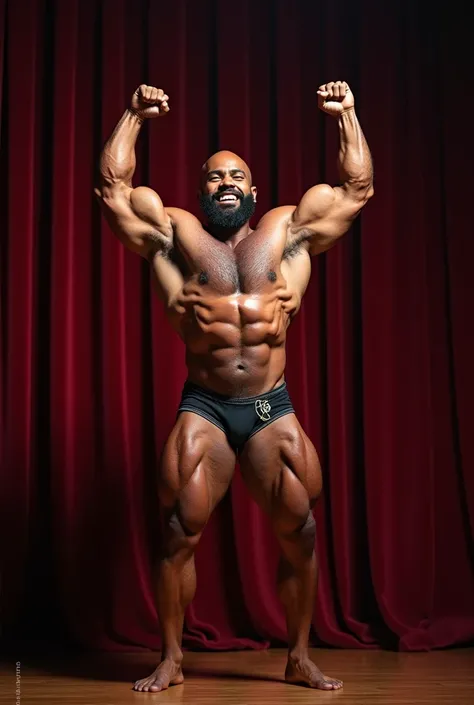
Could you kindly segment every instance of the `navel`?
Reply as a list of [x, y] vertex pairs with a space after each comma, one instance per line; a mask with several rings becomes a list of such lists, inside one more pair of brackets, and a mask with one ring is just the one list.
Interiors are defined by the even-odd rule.
[[268, 272], [267, 276], [270, 282], [275, 282], [277, 278], [276, 272], [272, 270]]
[[208, 283], [209, 281], [209, 277], [207, 273], [203, 271], [201, 271], [198, 278], [198, 282], [203, 285]]

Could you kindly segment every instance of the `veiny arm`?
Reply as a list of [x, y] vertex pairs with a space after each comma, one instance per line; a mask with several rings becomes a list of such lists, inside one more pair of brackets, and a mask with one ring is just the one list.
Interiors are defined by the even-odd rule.
[[337, 82], [341, 85], [336, 93], [337, 84], [329, 84], [322, 86], [318, 92], [322, 100], [321, 109], [337, 117], [340, 136], [340, 146], [338, 163], [341, 182], [340, 186], [332, 187], [327, 184], [320, 184], [311, 188], [305, 193], [289, 221], [289, 239], [305, 236], [311, 254], [318, 254], [330, 248], [349, 228], [352, 222], [373, 194], [373, 169], [369, 149], [354, 109], [354, 99], [346, 83]]
[[169, 247], [172, 240], [173, 230], [171, 221], [158, 194], [148, 187], [132, 188], [132, 179], [136, 166], [135, 149], [136, 141], [145, 117], [153, 117], [167, 111], [167, 97], [162, 91], [152, 87], [140, 86], [134, 95], [131, 109], [126, 110], [106, 144], [101, 154], [99, 183], [95, 189], [105, 216], [114, 233], [127, 248], [147, 258], [159, 249]]

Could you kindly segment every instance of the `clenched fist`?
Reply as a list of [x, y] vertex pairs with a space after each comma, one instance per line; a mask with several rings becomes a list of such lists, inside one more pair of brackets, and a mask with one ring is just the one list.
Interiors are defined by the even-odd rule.
[[318, 97], [318, 104], [319, 108], [330, 115], [337, 117], [347, 110], [354, 107], [355, 102], [354, 97], [347, 83], [343, 81], [338, 81], [321, 85], [317, 91]]
[[132, 96], [131, 107], [132, 111], [142, 118], [154, 118], [166, 114], [170, 109], [168, 104], [169, 98], [162, 89], [158, 89], [152, 86], [142, 84], [137, 89]]

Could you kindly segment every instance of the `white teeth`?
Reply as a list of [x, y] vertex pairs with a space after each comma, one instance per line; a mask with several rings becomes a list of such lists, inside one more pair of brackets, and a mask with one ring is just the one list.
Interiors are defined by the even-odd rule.
[[218, 200], [221, 201], [236, 201], [237, 199], [236, 195], [228, 194], [227, 195], [220, 196]]

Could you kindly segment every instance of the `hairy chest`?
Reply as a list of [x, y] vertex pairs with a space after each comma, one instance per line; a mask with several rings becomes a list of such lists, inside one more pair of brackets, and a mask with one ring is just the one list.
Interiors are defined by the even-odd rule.
[[183, 261], [185, 271], [183, 271], [186, 281], [207, 289], [215, 294], [230, 295], [242, 293], [248, 295], [269, 294], [286, 284], [281, 265], [283, 260], [293, 260], [296, 252], [294, 245], [288, 246], [286, 231], [282, 228], [277, 228], [270, 232], [257, 229], [251, 233], [234, 248], [215, 239], [205, 231], [195, 233], [195, 237], [179, 237], [176, 243]]
[[[287, 242], [286, 229], [275, 227], [270, 230], [256, 230], [251, 233], [234, 248], [217, 240], [201, 229], [194, 232], [178, 233], [174, 243], [174, 251], [171, 255], [180, 274], [176, 281], [172, 296], [162, 296], [169, 302], [173, 302], [169, 308], [181, 330], [183, 326], [197, 327], [208, 334], [215, 332], [219, 338], [224, 334], [232, 338], [243, 330], [255, 340], [269, 335], [278, 337], [299, 309], [302, 296], [307, 284], [310, 272], [309, 257], [302, 243]], [[165, 267], [171, 264], [160, 259], [159, 265]]]

